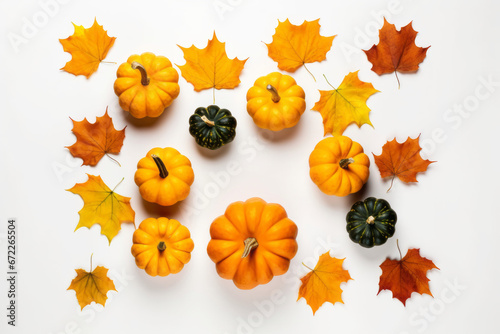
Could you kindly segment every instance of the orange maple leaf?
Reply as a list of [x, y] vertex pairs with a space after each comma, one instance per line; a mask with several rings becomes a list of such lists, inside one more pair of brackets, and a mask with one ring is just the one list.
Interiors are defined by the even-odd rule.
[[107, 275], [108, 269], [102, 266], [97, 266], [92, 272], [92, 258], [91, 261], [91, 266], [90, 273], [82, 269], [75, 269], [77, 276], [72, 281], [67, 290], [75, 290], [78, 302], [82, 310], [84, 307], [92, 302], [98, 303], [104, 306], [107, 299], [107, 291], [112, 290], [117, 291], [113, 282]]
[[279, 69], [291, 72], [293, 72], [306, 63], [320, 62], [326, 59], [326, 53], [330, 50], [333, 40], [337, 36], [321, 36], [319, 31], [320, 29], [319, 19], [312, 21], [304, 21], [300, 26], [292, 25], [288, 19], [282, 23], [278, 21], [278, 25], [273, 36], [273, 40], [270, 44], [266, 44], [268, 48], [268, 56], [278, 63]]
[[409, 138], [403, 143], [398, 143], [395, 137], [390, 143], [389, 141], [384, 144], [382, 148], [382, 154], [378, 156], [372, 153], [374, 156], [375, 162], [379, 169], [381, 177], [383, 178], [392, 176], [391, 185], [388, 191], [392, 188], [393, 181], [396, 176], [402, 181], [406, 183], [411, 182], [418, 182], [416, 178], [417, 173], [426, 171], [428, 166], [436, 161], [423, 160], [420, 155], [421, 148], [419, 144], [419, 136], [414, 139]]
[[338, 259], [330, 256], [328, 251], [322, 255], [320, 257], [314, 269], [312, 269], [308, 274], [301, 278], [302, 283], [299, 290], [298, 299], [305, 298], [308, 305], [312, 308], [313, 314], [326, 302], [334, 304], [337, 302], [343, 303], [341, 296], [342, 292], [340, 285], [342, 283], [352, 279], [350, 276], [348, 271], [343, 269], [342, 266], [344, 259]]
[[369, 118], [370, 110], [365, 103], [370, 96], [379, 91], [374, 88], [372, 84], [359, 80], [358, 75], [358, 71], [347, 74], [339, 87], [329, 91], [320, 91], [320, 100], [316, 102], [312, 110], [319, 111], [323, 119], [324, 131], [324, 135], [331, 133], [334, 135], [341, 135], [350, 123], [356, 123], [360, 128], [364, 123], [373, 126]]
[[415, 292], [432, 296], [428, 282], [430, 281], [427, 277], [427, 271], [434, 269], [438, 269], [431, 260], [420, 256], [419, 249], [409, 249], [405, 257], [399, 260], [392, 260], [388, 258], [380, 265], [382, 272], [379, 283], [379, 290], [377, 295], [383, 290], [389, 290], [393, 292], [393, 297], [401, 301], [405, 307], [406, 300], [410, 298], [412, 293]]
[[384, 17], [384, 24], [382, 28], [379, 32], [379, 45], [374, 45], [368, 50], [363, 50], [372, 64], [372, 70], [379, 75], [395, 72], [396, 77], [399, 85], [399, 79], [396, 72], [405, 73], [417, 72], [420, 63], [425, 59], [427, 50], [431, 46], [424, 48], [415, 46], [415, 40], [417, 33], [412, 27], [412, 22], [398, 31], [393, 24], [388, 23]]
[[73, 23], [75, 30], [73, 35], [65, 39], [61, 39], [59, 40], [62, 45], [65, 52], [71, 53], [72, 59], [61, 69], [75, 75], [75, 76], [82, 75], [86, 76], [88, 78], [98, 69], [100, 62], [105, 59], [109, 50], [113, 45], [116, 38], [114, 37], [109, 37], [101, 25], [99, 25], [95, 19], [91, 28], [85, 28], [82, 26], [78, 26]]
[[181, 66], [177, 65], [181, 71], [182, 76], [189, 82], [193, 84], [195, 91], [199, 91], [210, 88], [221, 89], [232, 89], [239, 85], [240, 81], [239, 76], [247, 59], [241, 61], [237, 58], [229, 59], [225, 50], [225, 43], [221, 43], [217, 38], [214, 31], [212, 40], [209, 40], [207, 46], [203, 49], [199, 49], [193, 45], [187, 49], [178, 45], [183, 51], [186, 64]]
[[76, 230], [82, 227], [90, 228], [95, 224], [101, 225], [101, 234], [106, 235], [109, 242], [117, 235], [121, 228], [121, 224], [125, 222], [134, 223], [135, 219], [135, 213], [130, 204], [130, 198], [119, 195], [115, 191], [110, 189], [102, 180], [100, 176], [95, 176], [87, 174], [89, 179], [84, 183], [77, 183], [71, 188], [66, 190], [75, 194], [80, 195], [84, 202], [84, 206], [79, 212], [80, 217]]
[[[86, 165], [95, 166], [104, 155], [113, 154], [119, 154], [125, 137], [125, 130], [126, 126], [121, 130], [115, 130], [111, 117], [108, 117], [107, 108], [105, 114], [101, 117], [97, 117], [95, 123], [89, 123], [86, 118], [79, 122], [72, 119], [73, 125], [73, 132], [78, 140], [72, 145], [67, 147], [73, 156], [83, 159], [82, 165]], [[110, 157], [114, 162], [116, 160]]]

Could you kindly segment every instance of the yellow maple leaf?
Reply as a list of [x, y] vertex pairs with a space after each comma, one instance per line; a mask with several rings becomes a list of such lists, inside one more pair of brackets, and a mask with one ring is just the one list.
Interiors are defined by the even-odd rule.
[[95, 223], [101, 225], [101, 234], [106, 235], [109, 242], [117, 235], [123, 222], [129, 222], [134, 223], [135, 217], [135, 213], [130, 204], [130, 198], [119, 195], [109, 188], [102, 180], [100, 176], [95, 176], [87, 174], [89, 178], [85, 183], [77, 183], [68, 191], [81, 196], [84, 202], [83, 208], [79, 211], [80, 219], [75, 231], [81, 227], [91, 228]]
[[320, 35], [320, 28], [319, 19], [312, 21], [304, 21], [300, 26], [292, 25], [288, 19], [284, 22], [279, 22], [277, 27], [273, 36], [273, 40], [270, 44], [266, 44], [268, 48], [268, 56], [278, 63], [279, 69], [291, 72], [293, 72], [306, 63], [319, 62], [326, 59], [326, 53], [330, 50], [333, 40], [336, 35], [327, 37]]
[[302, 283], [299, 290], [298, 300], [301, 298], [305, 298], [307, 303], [312, 309], [314, 315], [315, 313], [323, 303], [328, 302], [334, 304], [337, 302], [344, 303], [341, 297], [342, 291], [340, 284], [352, 279], [350, 276], [348, 271], [343, 269], [342, 266], [344, 259], [338, 259], [330, 256], [328, 251], [322, 255], [320, 257], [316, 266], [308, 274], [301, 278]]
[[104, 306], [107, 299], [107, 291], [112, 290], [117, 291], [113, 282], [107, 275], [108, 269], [102, 266], [97, 266], [94, 270], [90, 269], [90, 273], [82, 269], [75, 269], [77, 276], [72, 281], [67, 290], [75, 290], [78, 302], [82, 310], [84, 307], [92, 302], [98, 303]]
[[341, 135], [350, 123], [356, 123], [360, 128], [364, 123], [373, 126], [369, 118], [370, 110], [365, 103], [370, 96], [379, 91], [374, 88], [372, 84], [359, 80], [358, 75], [358, 71], [347, 74], [338, 89], [334, 89], [332, 85], [333, 90], [327, 91], [320, 90], [320, 100], [316, 102], [312, 110], [319, 111], [323, 119], [324, 131], [324, 135], [330, 133], [333, 135]]
[[199, 49], [193, 45], [187, 49], [178, 45], [183, 51], [186, 64], [181, 66], [177, 65], [181, 71], [182, 76], [189, 82], [193, 84], [195, 91], [199, 91], [210, 88], [221, 89], [232, 89], [239, 85], [240, 81], [239, 76], [247, 59], [241, 61], [237, 58], [229, 59], [225, 50], [225, 43], [221, 43], [217, 38], [214, 31], [212, 40], [209, 40], [207, 46], [203, 49]]
[[59, 40], [62, 45], [65, 52], [71, 53], [72, 59], [61, 69], [75, 75], [75, 76], [82, 75], [86, 76], [88, 78], [97, 70], [101, 61], [105, 59], [109, 50], [113, 45], [116, 38], [114, 37], [109, 37], [103, 28], [95, 19], [91, 28], [85, 28], [82, 26], [78, 26], [73, 23], [75, 30], [73, 35], [65, 39], [61, 39]]

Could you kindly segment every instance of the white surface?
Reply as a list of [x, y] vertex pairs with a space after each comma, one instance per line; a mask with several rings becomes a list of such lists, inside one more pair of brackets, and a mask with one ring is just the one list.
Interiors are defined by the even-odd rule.
[[[402, 1], [390, 21], [400, 27], [413, 20], [419, 46], [432, 45], [417, 75], [400, 75], [401, 87], [398, 91], [394, 75], [377, 76], [362, 52], [349, 57], [345, 46], [367, 49], [379, 39], [374, 31], [382, 25], [371, 14], [388, 8], [388, 1], [298, 1], [202, 0], [192, 1], [108, 1], [66, 1], [16, 52], [8, 40], [9, 33], [22, 34], [23, 22], [43, 10], [38, 1], [1, 2], [1, 71], [1, 111], [0, 269], [4, 276], [6, 218], [15, 217], [19, 220], [19, 297], [18, 328], [7, 327], [5, 315], [6, 281], [0, 278], [1, 333], [150, 333], [154, 330], [176, 333], [408, 333], [492, 333], [497, 326], [499, 229], [498, 206], [498, 158], [499, 86], [468, 115], [445, 120], [447, 110], [471, 100], [477, 90], [485, 94], [480, 77], [500, 81], [497, 1]], [[229, 57], [248, 58], [237, 89], [216, 91], [216, 103], [231, 110], [239, 121], [235, 142], [213, 154], [197, 147], [188, 132], [187, 119], [196, 107], [212, 104], [212, 91], [195, 92], [191, 84], [180, 78], [181, 95], [162, 117], [147, 124], [135, 121], [120, 109], [112, 88], [117, 67], [131, 54], [148, 51], [167, 56], [174, 64], [184, 64], [182, 52], [176, 45], [204, 47], [214, 30], [226, 46]], [[308, 177], [308, 156], [323, 134], [321, 114], [310, 110], [319, 97], [318, 89], [329, 89], [321, 74], [326, 74], [333, 85], [338, 85], [348, 72], [358, 70], [360, 78], [382, 91], [367, 100], [374, 128], [350, 126], [344, 133], [363, 145], [366, 152], [380, 154], [383, 143], [396, 137], [401, 141], [421, 134], [421, 143], [430, 142], [433, 131], [442, 131], [447, 139], [425, 149], [424, 158], [439, 161], [418, 177], [419, 185], [406, 186], [398, 180], [388, 194], [388, 183], [381, 180], [373, 158], [368, 186], [359, 194], [340, 199], [322, 194]], [[287, 274], [251, 291], [238, 291], [231, 282], [219, 278], [206, 252], [210, 223], [232, 202], [254, 196], [282, 204], [299, 227], [299, 250]], [[65, 190], [87, 179], [85, 173], [100, 175], [110, 187], [125, 177], [117, 192], [131, 197], [137, 225], [146, 217], [163, 215], [178, 219], [190, 229], [195, 245], [192, 260], [179, 275], [153, 279], [137, 268], [130, 251], [133, 226], [125, 225], [110, 246], [98, 227], [74, 231], [83, 201]], [[262, 42], [271, 42], [277, 22], [289, 18], [294, 25], [321, 17], [321, 35], [337, 35], [326, 61], [307, 65], [318, 80], [316, 84], [303, 68], [292, 74], [307, 93], [307, 109], [297, 127], [271, 136], [258, 130], [245, 110], [245, 93], [257, 77], [278, 69]], [[191, 195], [181, 204], [162, 211], [143, 202], [133, 181], [136, 162], [152, 147], [173, 146], [191, 159], [196, 176]], [[429, 272], [431, 290], [436, 298], [414, 294], [405, 307], [386, 291], [377, 296], [380, 265], [386, 257], [397, 258], [396, 238], [404, 251], [416, 246], [442, 270]], [[64, 148], [75, 141], [69, 116], [78, 121], [86, 117], [92, 122], [108, 107], [117, 129], [127, 126], [125, 143], [118, 158], [121, 168], [105, 156], [95, 168], [84, 167]], [[369, 196], [387, 198], [399, 215], [396, 234], [386, 245], [366, 250], [350, 241], [345, 230], [345, 214], [355, 200]], [[95, 18], [117, 39], [106, 60], [119, 64], [102, 64], [89, 80], [58, 71], [72, 57], [63, 51], [58, 39], [73, 34], [72, 22], [89, 27]], [[328, 249], [334, 257], [346, 258], [344, 266], [355, 280], [342, 285], [344, 304], [325, 304], [314, 316], [304, 300], [296, 301], [300, 276], [306, 271], [300, 262], [312, 265]], [[73, 291], [66, 291], [78, 267], [88, 268], [90, 254], [94, 253], [94, 264], [108, 267], [119, 292], [110, 292], [106, 307], [91, 305], [81, 312]], [[224, 172], [231, 161], [242, 167], [228, 182], [214, 188], [213, 174]], [[215, 4], [229, 2], [232, 9], [219, 16]], [[359, 32], [372, 28], [369, 36], [363, 40]], [[448, 285], [457, 283], [465, 288], [453, 291]], [[280, 303], [270, 302], [278, 294]], [[256, 304], [267, 306], [263, 312]]]

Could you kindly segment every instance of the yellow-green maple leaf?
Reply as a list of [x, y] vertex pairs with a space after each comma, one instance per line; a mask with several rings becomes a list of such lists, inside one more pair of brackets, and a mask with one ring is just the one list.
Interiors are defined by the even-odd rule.
[[320, 90], [320, 100], [316, 103], [312, 109], [320, 112], [323, 119], [324, 131], [324, 135], [330, 133], [333, 135], [341, 135], [350, 123], [356, 123], [360, 128], [362, 124], [367, 124], [373, 127], [369, 117], [370, 110], [366, 104], [367, 99], [372, 95], [379, 91], [374, 88], [372, 84], [359, 80], [358, 75], [358, 71], [347, 74], [340, 86], [336, 89], [325, 91]]
[[85, 183], [77, 183], [68, 191], [81, 196], [84, 202], [84, 207], [79, 211], [80, 219], [75, 231], [81, 227], [85, 227], [89, 228], [95, 224], [101, 225], [101, 234], [106, 235], [109, 242], [117, 235], [123, 222], [127, 222], [134, 223], [135, 217], [135, 213], [130, 204], [130, 198], [119, 195], [109, 188], [102, 180], [100, 176], [95, 176], [87, 174], [89, 178]]

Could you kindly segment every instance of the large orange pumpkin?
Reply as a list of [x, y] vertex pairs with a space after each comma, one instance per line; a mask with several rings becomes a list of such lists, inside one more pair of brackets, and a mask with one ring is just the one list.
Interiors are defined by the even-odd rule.
[[369, 176], [369, 170], [370, 162], [368, 157], [364, 152], [362, 146], [358, 143], [345, 136], [327, 137], [319, 142], [314, 149], [309, 158], [310, 172], [310, 176], [313, 182], [319, 187], [321, 191], [329, 195], [344, 196], [354, 193], [360, 190], [367, 181]]
[[285, 210], [280, 204], [268, 203], [259, 198], [252, 198], [244, 202], [234, 202], [227, 207], [225, 214], [215, 219], [210, 228], [211, 240], [208, 245], [207, 250], [209, 256], [216, 264], [217, 273], [223, 278], [232, 280], [239, 289], [251, 289], [260, 284], [266, 284], [275, 276], [285, 274], [289, 267], [290, 261], [295, 255], [298, 248], [296, 240], [298, 229], [294, 222], [288, 218]]

